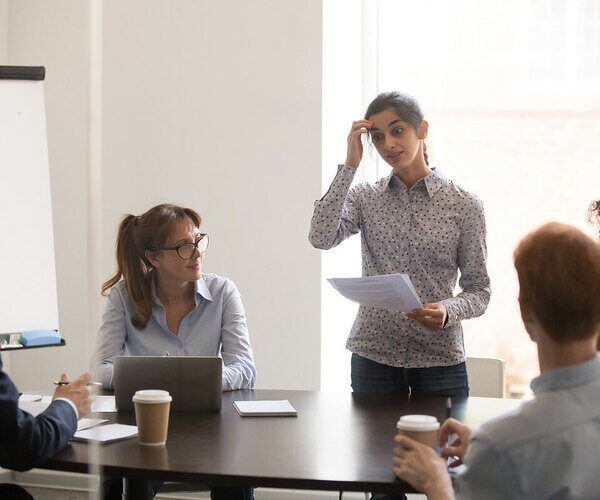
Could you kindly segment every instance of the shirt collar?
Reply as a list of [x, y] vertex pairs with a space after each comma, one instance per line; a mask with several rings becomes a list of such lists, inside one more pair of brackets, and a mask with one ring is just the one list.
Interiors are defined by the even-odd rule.
[[[444, 186], [445, 182], [444, 178], [437, 172], [435, 167], [431, 167], [431, 173], [423, 178], [418, 180], [413, 187], [413, 189], [425, 189], [430, 198], [434, 196], [436, 192]], [[381, 179], [380, 189], [380, 193], [383, 193], [386, 189], [390, 188], [394, 185], [398, 185], [406, 186], [398, 177], [394, 176], [393, 170], [389, 175]]]
[[[203, 275], [200, 279], [195, 282], [195, 292], [194, 296], [196, 305], [197, 305], [201, 302], [203, 298], [211, 302], [213, 299], [212, 295], [205, 280]], [[156, 294], [155, 282], [155, 278], [153, 275], [151, 282], [151, 292], [152, 300], [157, 304], [161, 304]]]
[[211, 302], [213, 299], [212, 295], [204, 278], [204, 275], [200, 279], [195, 282], [195, 292], [196, 304], [198, 304], [201, 300], [203, 298]]
[[532, 380], [531, 387], [535, 395], [550, 391], [566, 389], [591, 382], [593, 380], [600, 378], [600, 355], [597, 354], [594, 358], [586, 362], [562, 368], [558, 368], [544, 373]]

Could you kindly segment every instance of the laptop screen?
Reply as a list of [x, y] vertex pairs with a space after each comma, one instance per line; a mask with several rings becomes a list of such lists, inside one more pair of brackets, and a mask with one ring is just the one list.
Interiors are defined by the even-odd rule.
[[176, 411], [193, 411], [216, 412], [221, 410], [222, 382], [222, 359], [217, 356], [116, 356], [114, 366], [113, 383], [116, 407], [120, 411], [133, 411], [134, 407], [131, 399], [137, 390], [148, 389], [159, 389], [168, 391], [173, 399], [170, 407]]

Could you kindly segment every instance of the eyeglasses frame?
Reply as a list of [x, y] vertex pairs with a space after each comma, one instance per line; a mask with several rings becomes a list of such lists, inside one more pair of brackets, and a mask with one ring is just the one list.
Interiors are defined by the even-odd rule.
[[[158, 250], [175, 250], [179, 258], [185, 261], [193, 259], [196, 249], [201, 255], [205, 255], [204, 254], [208, 248], [210, 241], [208, 233], [200, 233], [199, 238], [193, 243], [183, 243], [179, 245], [171, 247], [162, 247]], [[181, 247], [191, 244], [194, 246], [194, 250], [189, 258], [183, 258], [179, 252]], [[202, 252], [198, 248], [199, 243], [205, 238], [207, 239], [207, 243], [206, 248]]]

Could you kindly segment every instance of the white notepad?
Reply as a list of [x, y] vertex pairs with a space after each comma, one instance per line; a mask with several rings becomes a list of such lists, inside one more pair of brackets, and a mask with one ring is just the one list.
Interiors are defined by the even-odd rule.
[[78, 420], [77, 424], [77, 430], [80, 431], [94, 427], [109, 421], [106, 419], [86, 418], [82, 418]]
[[297, 412], [288, 400], [262, 400], [258, 401], [235, 401], [233, 405], [237, 412], [242, 416], [297, 416]]
[[118, 424], [110, 424], [106, 425], [102, 425], [76, 432], [73, 438], [74, 441], [93, 441], [101, 443], [109, 443], [134, 437], [138, 435], [137, 426]]

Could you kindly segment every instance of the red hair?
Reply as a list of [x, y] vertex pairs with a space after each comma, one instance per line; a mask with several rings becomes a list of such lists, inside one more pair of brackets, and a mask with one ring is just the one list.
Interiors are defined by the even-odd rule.
[[574, 227], [554, 222], [550, 222], [529, 234], [521, 241], [514, 253], [514, 260], [520, 286], [520, 302], [531, 311], [543, 329], [553, 340], [563, 343], [587, 338], [598, 333], [600, 325], [600, 244]]

